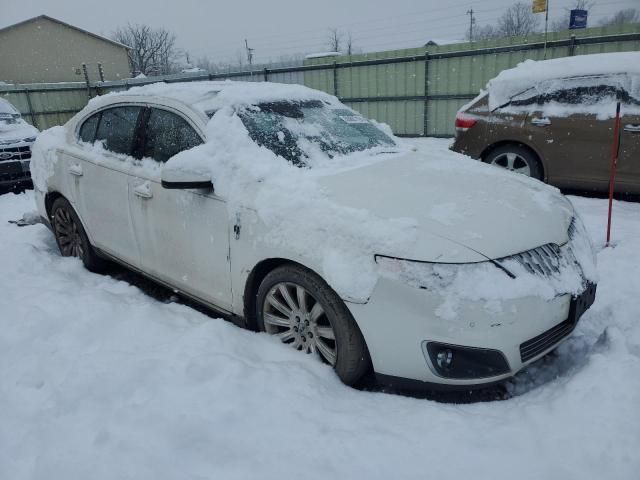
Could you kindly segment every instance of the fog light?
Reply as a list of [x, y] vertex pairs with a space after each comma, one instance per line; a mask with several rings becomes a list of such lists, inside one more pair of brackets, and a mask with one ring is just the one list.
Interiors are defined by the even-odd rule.
[[423, 350], [429, 366], [433, 373], [443, 378], [462, 379], [475, 379], [493, 377], [507, 373], [511, 370], [503, 353], [497, 350], [446, 344], [434, 342], [423, 342]]
[[449, 349], [442, 349], [437, 354], [437, 366], [444, 370], [449, 370], [452, 364], [453, 358], [453, 352]]

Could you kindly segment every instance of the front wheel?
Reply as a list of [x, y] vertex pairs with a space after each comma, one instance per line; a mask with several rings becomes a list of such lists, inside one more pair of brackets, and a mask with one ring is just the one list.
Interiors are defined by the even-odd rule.
[[491, 151], [484, 160], [487, 163], [540, 180], [543, 180], [543, 170], [540, 162], [536, 155], [528, 149], [518, 144], [507, 144], [499, 147]]
[[371, 364], [368, 351], [363, 337], [351, 314], [341, 299], [319, 276], [304, 268], [296, 265], [288, 265], [278, 268], [269, 273], [262, 282], [258, 290], [256, 306], [256, 314], [258, 326], [262, 331], [278, 337], [284, 343], [292, 348], [315, 356], [320, 360], [332, 366], [343, 382], [348, 385], [355, 385], [369, 369]]

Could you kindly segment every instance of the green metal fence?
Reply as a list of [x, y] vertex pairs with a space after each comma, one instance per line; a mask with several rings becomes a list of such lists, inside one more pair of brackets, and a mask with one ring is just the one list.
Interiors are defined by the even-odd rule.
[[161, 81], [169, 82], [223, 79], [298, 83], [336, 95], [345, 103], [368, 117], [389, 124], [396, 134], [411, 136], [451, 136], [456, 111], [477, 94], [489, 80], [505, 69], [510, 68], [527, 59], [538, 60], [585, 54], [640, 50], [640, 23], [620, 26], [603, 27], [549, 34], [546, 50], [542, 34], [486, 41], [371, 53], [362, 55], [309, 59], [303, 65], [246, 71], [196, 75], [170, 76], [109, 82], [21, 85], [0, 85], [0, 96], [9, 100], [24, 114], [26, 119], [41, 129], [64, 123], [93, 96], [138, 85]]
[[593, 28], [549, 34], [546, 53], [543, 34], [487, 41], [381, 52], [347, 57], [334, 57], [335, 61], [328, 65], [326, 58], [309, 60], [304, 63], [309, 66], [325, 65], [325, 69], [306, 71], [304, 80], [306, 85], [337, 95], [342, 101], [363, 114], [389, 124], [397, 135], [451, 136], [454, 132], [453, 123], [457, 109], [476, 96], [486, 83], [502, 70], [510, 68], [527, 59], [539, 60], [584, 54], [640, 50], [640, 23], [621, 26]]

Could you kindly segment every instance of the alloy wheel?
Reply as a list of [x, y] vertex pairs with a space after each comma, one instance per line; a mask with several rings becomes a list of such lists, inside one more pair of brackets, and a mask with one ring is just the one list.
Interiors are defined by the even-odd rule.
[[298, 350], [317, 355], [324, 361], [333, 366], [336, 362], [337, 350], [334, 330], [322, 306], [311, 293], [301, 286], [293, 283], [283, 282], [273, 286], [265, 298], [263, 306], [263, 318], [265, 331], [280, 338], [282, 342]]
[[77, 224], [74, 220], [70, 212], [65, 207], [60, 207], [55, 211], [53, 219], [53, 226], [63, 256], [71, 256], [83, 259], [85, 253], [82, 239], [82, 235]]
[[531, 176], [531, 167], [525, 158], [518, 154], [513, 152], [505, 152], [495, 157], [491, 162], [491, 164], [504, 168], [510, 171], [523, 174], [527, 176]]

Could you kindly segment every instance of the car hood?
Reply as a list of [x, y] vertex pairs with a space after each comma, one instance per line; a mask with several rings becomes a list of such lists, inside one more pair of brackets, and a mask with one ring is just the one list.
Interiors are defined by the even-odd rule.
[[0, 141], [8, 141], [12, 140], [21, 141], [26, 138], [36, 136], [39, 132], [36, 128], [22, 120], [16, 123], [10, 123], [0, 120]]
[[501, 258], [549, 243], [564, 244], [568, 239], [568, 230], [573, 214], [573, 208], [569, 201], [554, 188], [532, 179], [472, 160], [465, 156], [449, 153], [441, 158], [426, 158], [424, 154], [412, 152], [362, 167], [319, 178], [321, 185], [333, 200], [349, 207], [366, 209], [383, 218], [411, 218], [418, 224], [416, 240], [410, 250], [402, 252], [386, 251], [379, 254], [424, 261], [459, 263]]

